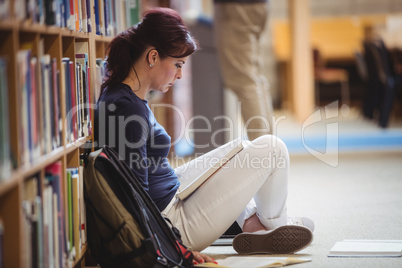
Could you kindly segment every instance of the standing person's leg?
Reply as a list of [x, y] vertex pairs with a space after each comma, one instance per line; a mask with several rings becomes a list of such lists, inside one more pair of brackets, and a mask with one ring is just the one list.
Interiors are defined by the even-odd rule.
[[258, 62], [257, 66], [258, 70], [258, 77], [259, 87], [262, 93], [262, 97], [261, 102], [262, 108], [265, 109], [265, 113], [267, 116], [267, 120], [270, 125], [270, 134], [275, 134], [275, 131], [273, 123], [273, 109], [273, 103], [271, 95], [270, 84], [267, 75], [266, 67], [267, 67], [266, 60], [266, 43], [268, 42], [270, 34], [269, 33], [269, 7], [267, 3], [265, 12], [266, 12], [265, 20], [261, 19], [260, 23], [261, 27], [257, 37], [257, 52]]
[[259, 36], [264, 26], [267, 19], [267, 5], [264, 3], [246, 4], [224, 3], [215, 4], [214, 18], [215, 36], [223, 80], [227, 88], [235, 92], [241, 104], [241, 113], [246, 126], [249, 139], [252, 140], [262, 135], [272, 133], [271, 114], [267, 114], [267, 107], [266, 88], [264, 88], [260, 80], [260, 71]]
[[[208, 246], [215, 240], [241, 215], [238, 221], [241, 226], [245, 219], [251, 216], [250, 212], [242, 213], [244, 209], [254, 196], [257, 205], [256, 212], [260, 220], [268, 230], [287, 223], [286, 203], [287, 193], [288, 157], [287, 149], [282, 141], [273, 136], [265, 135], [246, 145], [244, 149], [217, 172], [190, 196], [184, 201], [177, 200], [169, 210], [164, 212], [172, 221], [175, 226], [181, 231], [184, 243], [195, 250], [201, 250]], [[192, 170], [190, 165], [187, 170]]]

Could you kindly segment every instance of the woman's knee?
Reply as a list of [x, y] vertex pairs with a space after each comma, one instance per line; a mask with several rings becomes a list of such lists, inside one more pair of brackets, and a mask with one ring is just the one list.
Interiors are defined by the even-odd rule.
[[287, 147], [283, 140], [276, 136], [272, 135], [263, 135], [254, 140], [250, 142], [249, 142], [248, 146], [252, 148], [255, 148], [257, 150], [255, 152], [259, 154], [263, 154], [264, 157], [269, 156], [277, 158], [280, 157], [282, 161], [288, 162], [289, 160], [288, 152]]
[[282, 150], [286, 150], [287, 152], [287, 147], [283, 140], [278, 137], [274, 135], [263, 135], [250, 142], [250, 145], [253, 146], [260, 148], [278, 148]]

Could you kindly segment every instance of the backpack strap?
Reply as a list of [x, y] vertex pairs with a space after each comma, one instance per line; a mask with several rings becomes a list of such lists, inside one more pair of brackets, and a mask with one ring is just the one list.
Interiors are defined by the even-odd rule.
[[81, 156], [80, 154], [80, 159], [83, 159], [84, 163], [84, 166], [87, 166], [89, 159], [89, 155], [92, 151], [93, 144], [91, 140], [88, 140], [81, 148], [85, 149], [84, 150], [84, 152]]

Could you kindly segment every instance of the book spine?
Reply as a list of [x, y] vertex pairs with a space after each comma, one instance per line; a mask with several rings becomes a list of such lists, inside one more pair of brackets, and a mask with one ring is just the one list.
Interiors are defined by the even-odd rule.
[[65, 220], [64, 213], [64, 195], [61, 182], [62, 174], [62, 165], [61, 161], [58, 161], [46, 167], [45, 172], [51, 186], [53, 190], [54, 196], [57, 200], [53, 200], [54, 205], [53, 209], [54, 227], [54, 233], [55, 255], [55, 265], [59, 267], [63, 267], [63, 257], [65, 254], [65, 233], [64, 224]]
[[52, 133], [51, 124], [52, 126], [51, 117], [51, 96], [50, 98], [51, 90], [51, 74], [50, 59], [50, 55], [44, 55], [41, 60], [42, 70], [41, 69], [42, 75], [42, 104], [43, 102], [42, 109], [43, 135], [44, 153], [49, 153], [52, 148]]
[[71, 252], [71, 249], [73, 245], [73, 225], [72, 199], [72, 188], [71, 190], [72, 182], [72, 170], [67, 170], [67, 199], [68, 219], [68, 236], [69, 252]]
[[69, 58], [63, 58], [62, 63], [62, 71], [64, 74], [64, 81], [63, 81], [65, 89], [65, 104], [66, 124], [65, 135], [66, 143], [70, 142], [71, 140], [72, 128], [72, 124], [70, 118], [69, 120], [70, 115], [69, 112], [71, 109], [71, 94], [70, 83], [71, 79], [69, 74], [70, 70], [69, 64], [70, 60]]
[[4, 228], [3, 221], [0, 217], [0, 268], [3, 268], [4, 266], [4, 254], [3, 256], [4, 248]]
[[3, 0], [5, 1], [0, 1], [0, 20], [5, 20], [10, 18], [11, 11], [10, 10], [11, 0]]
[[79, 175], [79, 195], [78, 193], [79, 199], [79, 203], [80, 221], [81, 239], [81, 243], [83, 246], [86, 242], [87, 233], [86, 228], [86, 212], [84, 198], [84, 163], [82, 159], [80, 160]]
[[55, 25], [56, 23], [56, 6], [55, 1], [58, 1], [56, 0], [44, 0], [45, 16], [45, 23], [48, 25]]
[[11, 159], [10, 148], [9, 123], [8, 98], [7, 68], [7, 62], [5, 58], [0, 58], [0, 181], [6, 180], [11, 173], [11, 164], [10, 157]]
[[54, 73], [52, 61], [54, 60], [49, 58], [51, 57], [49, 55], [48, 72], [48, 76], [49, 82], [48, 80], [49, 89], [48, 87], [49, 93], [49, 104], [48, 102], [49, 108], [49, 115], [50, 141], [50, 150], [54, 149], [56, 148], [55, 143], [54, 144], [56, 134], [55, 129], [55, 111], [54, 94], [57, 89], [54, 88], [54, 81], [53, 83], [54, 78], [53, 78], [55, 74]]
[[19, 135], [20, 141], [19, 145], [20, 145], [21, 164], [27, 164], [29, 161], [29, 141], [28, 132], [29, 134], [28, 113], [29, 109], [28, 92], [30, 73], [29, 75], [30, 50], [22, 50], [18, 52], [17, 57], [18, 65], [20, 66], [18, 74], [19, 79], [18, 80], [19, 83], [20, 99], [19, 103], [21, 104], [20, 116], [20, 131]]
[[75, 29], [76, 31], [80, 31], [81, 30], [80, 23], [80, 14], [81, 10], [80, 9], [79, 0], [74, 0], [74, 13], [75, 25]]
[[90, 70], [89, 63], [88, 61], [87, 74], [87, 87], [88, 105], [88, 118], [89, 116], [88, 123], [88, 134], [91, 135], [92, 135], [93, 130], [92, 127], [92, 109], [93, 105], [91, 97], [91, 92], [90, 75]]
[[101, 35], [105, 35], [105, 22], [104, 5], [104, 0], [99, 0], [99, 22]]
[[79, 259], [81, 255], [81, 238], [80, 240], [81, 233], [79, 203], [80, 205], [79, 186], [80, 182], [79, 174], [76, 174], [72, 176], [72, 197], [73, 219], [73, 230], [74, 238], [73, 236], [74, 245], [76, 256], [75, 260]]
[[64, 12], [64, 27], [69, 28], [70, 14], [70, 1], [68, 0], [63, 0]]
[[38, 263], [38, 267], [44, 267], [45, 262], [44, 259], [44, 232], [43, 219], [42, 200], [40, 196], [35, 197], [35, 210], [37, 217], [37, 252], [38, 260], [37, 258]]
[[101, 0], [94, 0], [94, 5], [95, 21], [95, 32], [97, 35], [101, 35], [100, 27], [99, 12], [99, 1], [103, 1]]
[[87, 1], [85, 0], [81, 0], [81, 23], [82, 31], [84, 32], [88, 32], [87, 12], [87, 8], [90, 6], [87, 7]]
[[128, 15], [128, 27], [130, 27], [136, 24], [140, 21], [140, 5], [139, 0], [128, 0], [128, 9], [127, 7]]
[[40, 156], [40, 141], [39, 137], [40, 133], [39, 134], [40, 129], [39, 118], [39, 107], [38, 102], [39, 104], [38, 83], [38, 75], [37, 71], [38, 69], [38, 65], [37, 58], [33, 57], [31, 60], [30, 70], [31, 74], [31, 82], [30, 80], [31, 85], [30, 99], [29, 120], [31, 125], [30, 128], [31, 158], [30, 160], [32, 161]]
[[[77, 140], [78, 138], [78, 116], [77, 109], [78, 109], [77, 105], [78, 101], [77, 100], [77, 96], [75, 78], [75, 70], [74, 63], [75, 62], [71, 61], [69, 62], [70, 72], [69, 70], [70, 80], [71, 100], [71, 109], [69, 113], [71, 117], [72, 129], [72, 134], [71, 141]], [[71, 118], [67, 118], [68, 121]]]
[[68, 28], [71, 30], [76, 30], [76, 26], [75, 11], [75, 4], [74, 0], [69, 0], [69, 8], [70, 14], [68, 22]]
[[26, 7], [25, 0], [15, 0], [14, 3], [14, 11], [16, 19], [20, 20], [24, 20], [27, 16], [27, 11]]
[[86, 2], [87, 10], [86, 8], [87, 14], [87, 28], [88, 32], [92, 32], [92, 24], [91, 19], [92, 17], [91, 12], [92, 14], [91, 9], [91, 5], [90, 0], [86, 0]]
[[82, 109], [82, 105], [81, 82], [82, 78], [81, 73], [81, 67], [79, 63], [76, 63], [75, 69], [76, 83], [76, 98], [77, 96], [76, 103], [76, 109], [78, 128], [78, 137], [82, 137], [83, 136], [82, 131], [82, 115], [81, 111]]
[[61, 119], [60, 106], [60, 99], [59, 94], [60, 90], [59, 85], [59, 71], [57, 68], [57, 61], [55, 57], [52, 61], [52, 70], [53, 98], [52, 103], [53, 101], [53, 109], [52, 113], [53, 117], [53, 134], [54, 132], [53, 141], [53, 148], [57, 148], [61, 145], [60, 138], [61, 140], [60, 133], [60, 123]]

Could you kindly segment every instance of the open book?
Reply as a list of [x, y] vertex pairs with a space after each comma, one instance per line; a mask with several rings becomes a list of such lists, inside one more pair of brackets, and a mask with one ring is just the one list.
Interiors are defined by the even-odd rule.
[[329, 252], [328, 257], [402, 257], [402, 240], [344, 240], [336, 242]]
[[259, 257], [255, 256], [232, 256], [221, 260], [217, 260], [218, 264], [210, 263], [204, 263], [195, 265], [195, 267], [208, 267], [243, 268], [247, 267], [248, 268], [259, 268], [276, 267], [280, 267], [295, 264], [308, 262], [312, 260], [309, 258], [304, 258], [282, 257], [267, 257], [263, 256]]
[[244, 148], [242, 144], [241, 139], [239, 139], [227, 145], [222, 147], [217, 154], [212, 157], [215, 161], [212, 162], [212, 166], [199, 175], [198, 175], [196, 179], [192, 179], [188, 184], [182, 186], [177, 194], [178, 198], [182, 200], [186, 198], [205, 182], [209, 178], [217, 171], [223, 166], [238, 153]]

